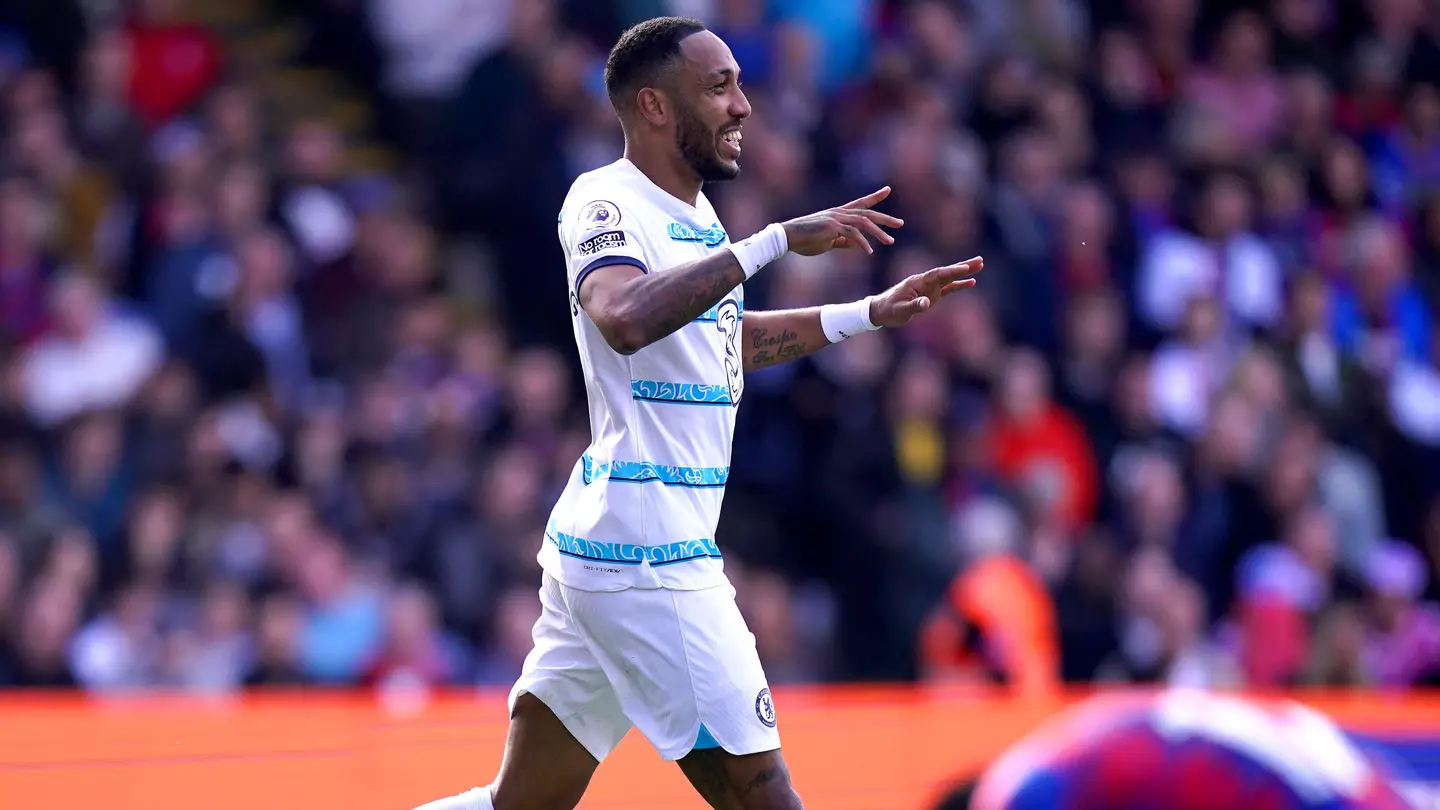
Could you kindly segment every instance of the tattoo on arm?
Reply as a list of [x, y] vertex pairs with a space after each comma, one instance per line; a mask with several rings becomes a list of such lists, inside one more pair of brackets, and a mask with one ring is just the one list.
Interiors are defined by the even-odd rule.
[[819, 350], [830, 344], [822, 326], [819, 307], [804, 309], [750, 312], [745, 314], [742, 351], [745, 370], [753, 370], [767, 366], [795, 360]]
[[745, 279], [743, 268], [730, 250], [720, 250], [686, 266], [644, 276], [633, 281], [626, 293], [622, 317], [640, 331], [641, 345], [648, 345], [673, 333], [706, 312]]
[[746, 330], [746, 369], [755, 369], [800, 358], [813, 351], [808, 342], [801, 338], [797, 332], [787, 329], [773, 330], [762, 326]]

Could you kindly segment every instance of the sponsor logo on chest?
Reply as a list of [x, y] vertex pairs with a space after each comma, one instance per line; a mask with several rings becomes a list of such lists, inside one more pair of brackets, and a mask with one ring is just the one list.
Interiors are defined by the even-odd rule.
[[718, 247], [728, 241], [728, 236], [722, 227], [717, 223], [705, 229], [700, 230], [678, 222], [671, 222], [667, 227], [667, 233], [671, 240], [681, 242], [698, 243], [710, 248]]

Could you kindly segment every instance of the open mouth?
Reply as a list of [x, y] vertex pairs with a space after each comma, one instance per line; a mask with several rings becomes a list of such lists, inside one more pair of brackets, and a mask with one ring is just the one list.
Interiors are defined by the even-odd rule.
[[727, 154], [729, 158], [734, 159], [739, 157], [742, 151], [741, 143], [743, 138], [741, 132], [738, 128], [723, 133], [720, 137], [720, 143], [722, 151]]

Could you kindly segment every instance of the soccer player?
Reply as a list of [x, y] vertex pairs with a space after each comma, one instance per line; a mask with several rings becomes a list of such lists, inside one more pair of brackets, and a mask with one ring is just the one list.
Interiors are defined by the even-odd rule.
[[735, 603], [714, 536], [730, 462], [732, 432], [746, 371], [801, 357], [865, 331], [904, 325], [945, 296], [970, 286], [983, 263], [979, 258], [927, 271], [862, 301], [789, 311], [745, 311], [741, 283], [789, 252], [814, 256], [840, 247], [873, 252], [872, 241], [890, 245], [901, 221], [873, 209], [889, 193], [888, 187], [851, 203], [767, 228], [732, 244], [701, 186], [733, 178], [740, 172], [741, 130], [752, 110], [740, 85], [740, 70], [726, 44], [696, 20], [666, 17], [643, 22], [623, 34], [609, 56], [604, 80], [625, 135], [625, 158], [576, 179], [560, 212], [559, 233], [568, 263], [571, 312], [589, 400], [592, 440], [554, 508], [541, 548], [543, 613], [534, 630], [534, 646], [510, 695], [511, 729], [499, 775], [492, 785], [432, 803], [421, 810], [564, 810], [576, 806], [597, 766], [634, 725], [666, 760], [675, 761], [706, 801], [715, 808], [800, 808], [780, 751], [776, 710], [752, 637]]
[[1064, 715], [1011, 748], [983, 775], [968, 806], [973, 810], [1338, 810], [1406, 810], [1409, 806], [1386, 775], [1322, 715], [1294, 703], [1264, 704], [1197, 691], [1181, 690], [1143, 696], [1099, 697]]

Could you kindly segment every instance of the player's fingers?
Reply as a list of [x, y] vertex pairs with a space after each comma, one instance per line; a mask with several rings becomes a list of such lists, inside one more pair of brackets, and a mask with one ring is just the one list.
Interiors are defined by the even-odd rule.
[[848, 247], [858, 247], [868, 254], [873, 254], [874, 250], [872, 245], [858, 227], [841, 222], [839, 226], [841, 230], [841, 239], [845, 240]]
[[847, 209], [868, 209], [878, 204], [888, 197], [891, 191], [889, 185], [882, 188], [863, 197], [852, 201], [840, 207]]
[[843, 249], [851, 247], [848, 237], [841, 236], [836, 238], [831, 244], [831, 249]]
[[861, 211], [854, 214], [837, 215], [841, 222], [861, 230], [878, 240], [883, 244], [888, 245], [894, 244], [894, 237], [887, 233], [877, 224], [867, 217], [860, 215]]
[[955, 292], [975, 286], [976, 280], [972, 278], [954, 281], [947, 284], [940, 290], [940, 297], [947, 296]]
[[866, 209], [858, 209], [855, 213], [862, 215], [871, 221], [888, 228], [898, 228], [903, 227], [904, 221], [897, 217], [878, 211]]
[[917, 315], [927, 310], [931, 304], [931, 298], [921, 295], [901, 305], [908, 314]]
[[924, 282], [930, 284], [942, 284], [977, 274], [983, 267], [983, 258], [976, 257], [965, 261], [932, 269], [923, 275]]

